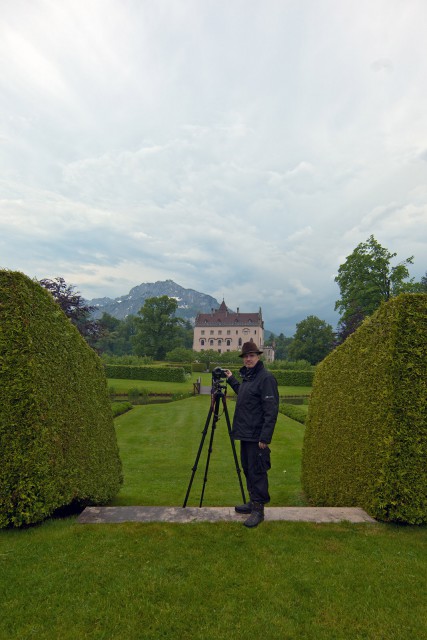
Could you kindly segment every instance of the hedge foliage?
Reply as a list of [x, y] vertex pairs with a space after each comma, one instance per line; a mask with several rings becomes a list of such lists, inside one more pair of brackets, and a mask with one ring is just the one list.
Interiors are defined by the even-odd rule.
[[304, 425], [306, 421], [307, 415], [307, 411], [300, 406], [284, 402], [279, 404], [279, 412], [288, 417]]
[[111, 403], [111, 405], [113, 417], [117, 417], [127, 412], [132, 409], [133, 409], [133, 405], [131, 402], [127, 401], [116, 401]]
[[73, 503], [88, 504], [100, 504], [108, 502], [119, 490], [121, 482], [121, 467], [104, 369], [99, 358], [87, 344], [48, 292], [38, 284], [21, 273], [2, 270], [0, 276], [0, 527], [15, 526], [39, 522], [59, 508]]
[[184, 373], [191, 376], [193, 372], [192, 365], [191, 363], [169, 363], [168, 367], [182, 368], [184, 371]]
[[[284, 370], [270, 369], [269, 365], [267, 362], [265, 365], [276, 379], [278, 384], [282, 386], [304, 386], [311, 387], [313, 382], [314, 374], [314, 367], [310, 370]], [[239, 370], [243, 364], [236, 369], [235, 364], [220, 364], [212, 363], [209, 368], [210, 372], [219, 365], [222, 368], [228, 368], [234, 372]], [[196, 370], [193, 364], [193, 371], [197, 371]], [[236, 372], [235, 375], [239, 375]]]
[[182, 366], [178, 367], [165, 367], [143, 366], [119, 365], [105, 364], [105, 371], [107, 378], [120, 379], [145, 380], [168, 382], [185, 382], [185, 372]]
[[317, 505], [360, 506], [378, 520], [416, 524], [427, 523], [427, 294], [403, 294], [386, 303], [340, 346], [318, 365], [310, 402], [303, 449], [302, 466], [303, 487], [311, 503]]
[[313, 383], [314, 375], [314, 370], [271, 370], [271, 372], [277, 380], [278, 385], [285, 386], [304, 386], [311, 387]]

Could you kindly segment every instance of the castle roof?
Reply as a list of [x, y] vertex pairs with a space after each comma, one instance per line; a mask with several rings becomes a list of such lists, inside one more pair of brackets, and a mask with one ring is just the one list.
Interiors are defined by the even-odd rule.
[[199, 313], [195, 320], [195, 326], [258, 326], [263, 327], [261, 307], [257, 313], [240, 313], [238, 308], [236, 312], [230, 311], [223, 300], [219, 308], [211, 310], [211, 313]]

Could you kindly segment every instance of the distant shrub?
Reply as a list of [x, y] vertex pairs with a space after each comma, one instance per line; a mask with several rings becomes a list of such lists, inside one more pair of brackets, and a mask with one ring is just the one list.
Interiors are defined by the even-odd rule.
[[196, 353], [192, 349], [188, 349], [180, 347], [178, 347], [166, 353], [166, 360], [173, 363], [186, 363], [190, 364], [194, 360]]
[[149, 356], [123, 355], [114, 355], [102, 354], [101, 358], [104, 363], [113, 364], [132, 365], [134, 366], [149, 365], [153, 363], [153, 358]]
[[314, 375], [314, 370], [312, 369], [310, 370], [271, 370], [271, 372], [277, 380], [278, 385], [285, 386], [304, 386], [311, 387], [313, 383]]
[[129, 387], [127, 394], [131, 402], [134, 401], [138, 400], [141, 396], [148, 396], [148, 391], [144, 389], [142, 389], [135, 387], [131, 387], [130, 389]]
[[307, 411], [300, 406], [288, 403], [281, 403], [279, 406], [279, 412], [304, 425], [306, 420], [307, 415]]
[[143, 366], [119, 365], [105, 364], [105, 371], [108, 378], [117, 379], [147, 380], [169, 382], [185, 382], [185, 373], [183, 367], [165, 367]]
[[183, 369], [186, 375], [191, 377], [192, 373], [192, 365], [187, 363], [169, 363], [168, 366], [171, 367], [175, 367]]
[[365, 321], [355, 333], [318, 365], [309, 406], [302, 457], [302, 477], [304, 489], [311, 503], [318, 505], [359, 506], [379, 520], [418, 524], [427, 522], [427, 351], [426, 347], [427, 321], [427, 294], [403, 294], [380, 306], [379, 310]]
[[271, 370], [281, 369], [288, 370], [296, 370], [300, 371], [305, 370], [314, 371], [315, 367], [305, 360], [290, 361], [288, 360], [276, 360], [268, 364], [268, 368]]
[[88, 345], [48, 292], [38, 284], [20, 273], [2, 270], [0, 274], [0, 433], [1, 458], [0, 471], [0, 527], [17, 526], [39, 522], [59, 508], [73, 504], [102, 504], [107, 502], [118, 492], [121, 482], [121, 466], [104, 370], [101, 360]]
[[125, 413], [133, 408], [133, 406], [132, 402], [122, 401], [124, 402], [118, 401], [117, 402], [113, 402], [111, 403], [112, 413], [114, 418]]

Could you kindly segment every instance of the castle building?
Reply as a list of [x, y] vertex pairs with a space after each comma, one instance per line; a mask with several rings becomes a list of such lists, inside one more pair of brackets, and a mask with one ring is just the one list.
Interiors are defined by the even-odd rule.
[[244, 342], [253, 341], [258, 348], [263, 350], [267, 360], [274, 358], [271, 348], [263, 347], [264, 337], [264, 326], [261, 307], [257, 313], [240, 313], [239, 308], [234, 312], [229, 311], [223, 300], [218, 310], [212, 309], [210, 313], [199, 313], [195, 320], [193, 347], [194, 351], [214, 350], [220, 353], [240, 350]]

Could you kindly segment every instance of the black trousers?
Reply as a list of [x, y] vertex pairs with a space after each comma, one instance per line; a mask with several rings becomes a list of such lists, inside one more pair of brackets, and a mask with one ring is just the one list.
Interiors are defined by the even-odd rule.
[[247, 488], [251, 501], [265, 504], [270, 501], [270, 497], [268, 489], [268, 477], [267, 473], [271, 466], [270, 459], [270, 450], [268, 447], [264, 449], [259, 448], [258, 442], [241, 441], [240, 445], [241, 463], [246, 479]]

